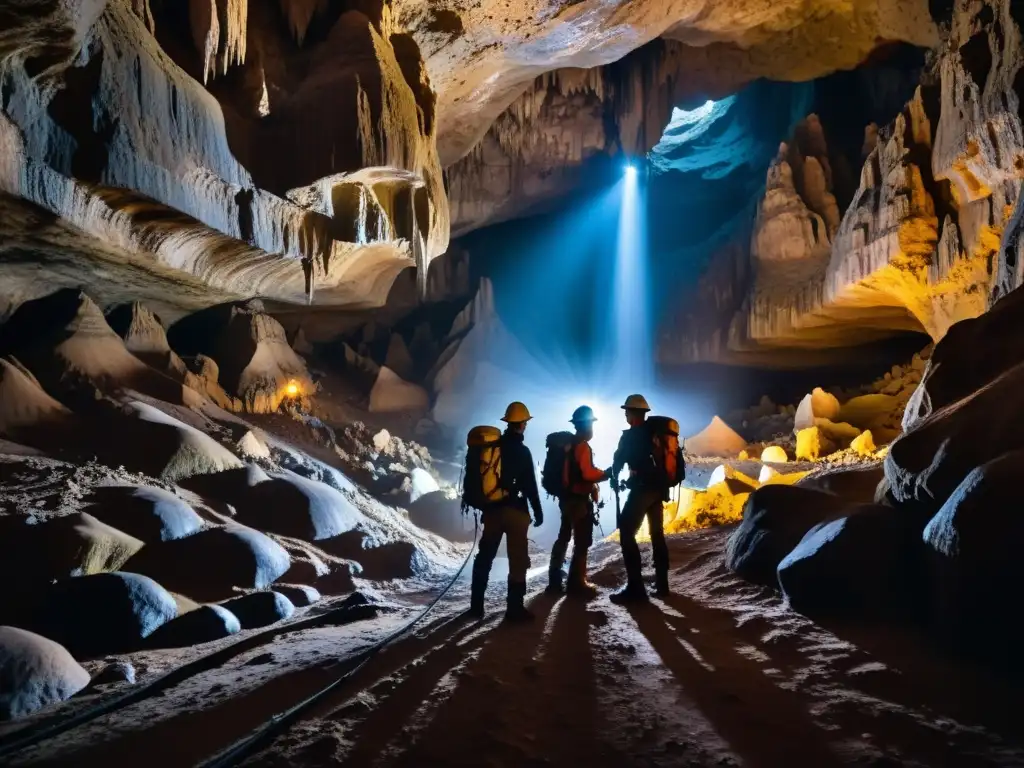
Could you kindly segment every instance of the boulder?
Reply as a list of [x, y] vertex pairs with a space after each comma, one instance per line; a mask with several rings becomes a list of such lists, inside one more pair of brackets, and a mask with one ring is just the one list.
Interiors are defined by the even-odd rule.
[[768, 446], [762, 451], [760, 460], [765, 463], [788, 463], [788, 458], [785, 449], [779, 446]]
[[261, 530], [309, 541], [315, 541], [331, 538], [357, 527], [364, 519], [362, 513], [339, 491], [321, 482], [290, 474], [276, 476], [252, 489], [247, 498], [238, 504], [237, 517], [239, 522]]
[[728, 540], [725, 558], [726, 566], [748, 580], [769, 585], [776, 585], [776, 570], [779, 564], [812, 527], [840, 513], [846, 504], [837, 496], [817, 490], [802, 488], [798, 486], [768, 485], [750, 494], [743, 509], [742, 521]]
[[835, 451], [835, 445], [819, 426], [812, 426], [797, 431], [796, 457], [798, 460], [815, 461]]
[[718, 416], [714, 416], [709, 424], [700, 433], [684, 439], [684, 447], [687, 453], [703, 456], [735, 456], [746, 447], [746, 441], [722, 420]]
[[125, 661], [115, 661], [105, 666], [100, 672], [95, 675], [91, 681], [91, 687], [102, 685], [125, 683], [132, 685], [136, 682], [136, 671], [134, 666], [131, 662]]
[[875, 393], [863, 395], [852, 398], [842, 405], [837, 418], [839, 422], [846, 422], [861, 429], [874, 429], [885, 425], [899, 407], [900, 401], [896, 396]]
[[153, 648], [176, 648], [202, 644], [225, 638], [239, 632], [242, 628], [239, 619], [227, 609], [219, 605], [203, 605], [196, 609], [167, 622], [159, 628], [148, 638], [147, 646]]
[[90, 675], [71, 655], [65, 648], [53, 641], [32, 632], [10, 626], [0, 626], [0, 721], [26, 716], [40, 709], [65, 700], [84, 688], [90, 681]]
[[235, 523], [226, 526], [206, 529], [182, 539], [151, 544], [145, 547], [125, 564], [125, 569], [150, 576], [174, 591], [200, 601], [216, 601], [230, 596], [238, 589], [263, 589], [282, 575], [290, 568], [290, 556], [280, 545], [259, 531]]
[[[944, 336], [935, 346], [924, 370], [920, 384], [908, 403], [904, 416], [904, 430], [909, 430], [938, 411], [959, 402], [1016, 368], [1024, 358], [1024, 337], [1018, 332], [1024, 322], [1024, 292], [1012, 291], [998, 301], [986, 312], [975, 318], [963, 320], [952, 325]], [[999, 453], [989, 456], [994, 459]]]
[[474, 534], [474, 526], [471, 518], [463, 514], [461, 508], [461, 500], [457, 497], [452, 497], [440, 490], [422, 495], [408, 507], [410, 521], [419, 527], [453, 541], [472, 541]]
[[237, 617], [243, 629], [251, 629], [263, 627], [290, 617], [294, 613], [295, 607], [289, 599], [279, 592], [257, 592], [235, 598], [223, 603], [223, 607]]
[[949, 639], [958, 645], [1004, 652], [1017, 649], [1019, 641], [1017, 609], [1008, 603], [1008, 589], [1020, 580], [1020, 543], [1024, 538], [1024, 519], [1019, 512], [1024, 472], [1024, 451], [1016, 451], [997, 458], [971, 471], [926, 526], [923, 535], [934, 579], [936, 616]]
[[877, 447], [874, 441], [871, 430], [866, 430], [853, 440], [850, 444], [849, 448], [862, 456], [873, 456], [877, 451]]
[[869, 504], [875, 501], [878, 487], [884, 478], [883, 466], [880, 462], [869, 466], [857, 466], [832, 469], [816, 472], [798, 481], [797, 487], [829, 493], [838, 496], [847, 504]]
[[924, 578], [922, 532], [924, 521], [917, 515], [888, 507], [869, 504], [846, 508], [838, 516], [815, 525], [779, 564], [777, 571], [778, 582], [791, 607], [798, 612], [814, 617], [837, 617], [906, 618], [916, 612], [922, 601]]
[[1004, 454], [1024, 448], [1024, 413], [1019, 394], [1024, 383], [1024, 362], [1004, 373], [984, 388], [917, 421], [911, 429], [892, 444], [885, 459], [885, 472], [890, 484], [892, 497], [900, 504], [911, 505], [930, 515], [938, 511], [953, 492], [974, 469]]
[[108, 486], [95, 489], [90, 497], [90, 513], [100, 521], [129, 534], [146, 543], [178, 539], [193, 534], [202, 528], [203, 520], [187, 503], [172, 493], [158, 488], [143, 486]]
[[33, 628], [62, 644], [77, 658], [89, 657], [134, 650], [140, 647], [143, 641], [159, 627], [177, 615], [177, 607], [174, 599], [160, 584], [148, 577], [134, 573], [114, 572], [65, 579], [54, 585], [43, 597]]
[[246, 463], [240, 468], [227, 470], [214, 474], [195, 476], [184, 481], [180, 484], [207, 499], [222, 502], [236, 507], [247, 499], [252, 489], [257, 485], [270, 480], [270, 476], [256, 464]]
[[850, 443], [861, 434], [861, 430], [845, 422], [836, 422], [826, 419], [819, 418], [815, 420], [815, 425], [826, 438], [832, 443], [841, 447], [849, 446]]
[[25, 587], [49, 583], [56, 579], [118, 570], [136, 553], [143, 548], [143, 542], [102, 522], [90, 514], [78, 513], [35, 524], [12, 527], [0, 541], [0, 579]]
[[274, 584], [274, 591], [285, 596], [296, 607], [305, 607], [313, 604], [321, 599], [321, 595], [319, 591], [313, 587], [304, 585]]
[[425, 494], [435, 492], [441, 490], [435, 478], [426, 470], [418, 467], [413, 469], [410, 474], [410, 482], [409, 499], [410, 503], [414, 503]]
[[203, 432], [174, 418], [149, 404], [133, 400], [127, 407], [128, 412], [145, 426], [132, 444], [121, 448], [123, 460], [128, 464], [168, 482], [176, 482], [196, 475], [211, 474], [242, 467], [242, 463], [235, 455]]
[[833, 395], [819, 388], [815, 388], [811, 393], [805, 396], [797, 407], [794, 419], [794, 432], [814, 426], [817, 419], [835, 420], [839, 415], [841, 409], [838, 399]]

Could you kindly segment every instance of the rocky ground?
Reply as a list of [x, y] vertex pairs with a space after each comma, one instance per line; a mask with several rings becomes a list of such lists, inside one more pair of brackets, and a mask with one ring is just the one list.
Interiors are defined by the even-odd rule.
[[[175, 350], [157, 318], [137, 303], [104, 314], [84, 293], [61, 291], [19, 307], [0, 328], [0, 574], [11, 585], [0, 602], [1, 715], [0, 760], [13, 765], [135, 765], [141, 750], [162, 745], [147, 761], [170, 766], [201, 764], [286, 709], [350, 673], [333, 692], [253, 751], [249, 765], [313, 765], [335, 760], [380, 765], [583, 762], [589, 765], [817, 764], [1018, 765], [1024, 757], [1015, 707], [1013, 620], [1000, 596], [1015, 575], [1013, 506], [1023, 430], [1016, 412], [1020, 353], [1012, 338], [1024, 300], [1015, 292], [981, 318], [959, 324], [933, 349], [857, 392], [813, 391], [791, 409], [762, 403], [738, 423], [752, 441], [719, 418], [687, 441], [690, 477], [664, 510], [673, 558], [673, 597], [628, 611], [607, 601], [623, 577], [614, 534], [595, 548], [592, 575], [602, 593], [588, 604], [542, 596], [547, 551], [537, 531], [531, 532], [531, 603], [539, 617], [531, 627], [502, 627], [504, 559], [494, 565], [489, 619], [476, 625], [461, 617], [469, 589], [466, 571], [418, 627], [353, 671], [352, 657], [404, 626], [438, 596], [470, 555], [475, 532], [456, 498], [457, 456], [439, 462], [424, 445], [400, 437], [425, 429], [416, 411], [372, 410], [365, 385], [341, 372], [312, 372], [275, 320], [255, 301], [229, 306], [174, 328]], [[471, 366], [473, 345], [483, 343], [469, 312], [454, 321], [452, 365]], [[895, 440], [865, 451], [854, 446], [870, 430]], [[757, 442], [758, 419], [775, 429], [783, 418], [786, 431]], [[808, 432], [818, 435], [818, 453], [803, 455]]]
[[[598, 766], [705, 765], [1019, 765], [1024, 758], [1014, 693], [995, 677], [932, 652], [913, 632], [838, 622], [824, 627], [789, 610], [774, 591], [744, 583], [724, 567], [722, 552], [731, 529], [721, 528], [671, 538], [673, 597], [631, 610], [608, 603], [608, 591], [622, 579], [616, 547], [606, 543], [595, 550], [593, 574], [603, 593], [591, 603], [550, 599], [535, 592], [529, 601], [539, 620], [527, 627], [500, 626], [497, 589], [493, 591], [489, 618], [478, 624], [459, 620], [467, 587], [463, 581], [417, 632], [378, 656], [352, 680], [305, 715], [294, 727], [245, 762], [252, 766], [319, 765], [340, 760], [355, 765], [585, 764]], [[409, 596], [378, 617], [348, 625], [283, 631], [249, 647], [226, 664], [12, 759], [11, 765], [134, 764], [141, 749], [151, 765], [194, 765], [337, 676], [337, 659], [413, 615], [416, 598]], [[130, 656], [142, 680], [156, 671], [155, 654]], [[81, 706], [129, 686], [115, 682], [81, 702]]]

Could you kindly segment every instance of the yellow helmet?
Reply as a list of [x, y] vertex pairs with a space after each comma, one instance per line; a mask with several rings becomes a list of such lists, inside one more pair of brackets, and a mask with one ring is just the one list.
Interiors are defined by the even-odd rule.
[[624, 404], [621, 407], [626, 410], [650, 411], [651, 409], [644, 396], [637, 394], [632, 394], [627, 397]]
[[526, 406], [521, 402], [516, 401], [509, 404], [507, 408], [504, 416], [501, 420], [507, 423], [521, 423], [529, 421], [532, 417]]

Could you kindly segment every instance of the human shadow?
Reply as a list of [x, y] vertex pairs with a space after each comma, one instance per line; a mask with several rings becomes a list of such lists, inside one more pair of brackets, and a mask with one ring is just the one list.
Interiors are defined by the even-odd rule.
[[[553, 606], [549, 600], [535, 598], [529, 604], [535, 616], [534, 622], [522, 624], [500, 623], [489, 629], [474, 624], [429, 654], [389, 691], [381, 703], [345, 737], [355, 745], [344, 759], [345, 764], [358, 765], [381, 764], [419, 766], [437, 763], [431, 755], [444, 755], [455, 732], [463, 742], [460, 752], [466, 755], [480, 754], [465, 742], [484, 738], [481, 723], [499, 722], [506, 699], [497, 689], [504, 686], [493, 678], [493, 670], [521, 670], [521, 685], [530, 685], [531, 659], [545, 631], [545, 622]], [[331, 717], [335, 719], [350, 714], [339, 710]]]
[[[709, 723], [747, 766], [771, 768], [794, 764], [813, 765], [819, 768], [842, 765], [843, 761], [832, 749], [820, 728], [813, 723], [802, 702], [765, 678], [761, 668], [733, 650], [718, 644], [705, 644], [699, 649], [688, 640], [683, 641], [670, 618], [654, 603], [629, 606], [628, 610], [640, 630], [682, 687], [682, 693], [693, 702]], [[693, 605], [674, 595], [668, 605], [679, 604], [685, 614], [691, 614]]]

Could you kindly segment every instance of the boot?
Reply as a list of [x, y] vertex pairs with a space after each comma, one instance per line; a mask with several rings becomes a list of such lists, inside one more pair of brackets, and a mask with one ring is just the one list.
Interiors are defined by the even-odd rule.
[[465, 614], [471, 618], [481, 619], [485, 616], [484, 601], [490, 567], [490, 562], [484, 562], [478, 555], [474, 563], [472, 578], [470, 609]]
[[563, 587], [563, 575], [560, 567], [556, 569], [552, 568], [549, 572], [549, 582], [545, 592], [549, 595], [562, 595], [565, 591]]
[[533, 620], [534, 616], [524, 605], [526, 587], [525, 583], [515, 583], [509, 582], [508, 589], [507, 606], [505, 617], [505, 622], [527, 622]]
[[667, 571], [661, 570], [660, 569], [656, 571], [654, 586], [655, 586], [654, 593], [656, 597], [665, 597], [671, 594], [669, 586]]
[[648, 602], [648, 596], [645, 588], [641, 582], [628, 582], [624, 588], [610, 596], [610, 601], [617, 604], [636, 603]]
[[576, 549], [570, 565], [570, 572], [566, 590], [567, 595], [589, 599], [596, 597], [598, 593], [597, 588], [586, 580], [587, 562], [587, 549]]

